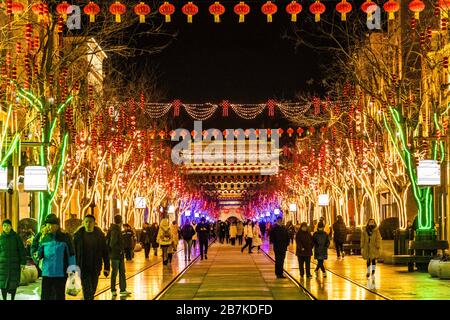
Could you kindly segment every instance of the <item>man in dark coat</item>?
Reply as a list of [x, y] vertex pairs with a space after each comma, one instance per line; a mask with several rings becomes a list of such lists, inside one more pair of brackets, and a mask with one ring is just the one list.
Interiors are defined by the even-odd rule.
[[202, 261], [204, 256], [207, 259], [208, 242], [210, 229], [209, 224], [206, 223], [206, 221], [205, 217], [202, 217], [200, 223], [196, 225], [196, 230], [198, 237], [200, 248], [201, 261]]
[[151, 246], [152, 239], [151, 238], [151, 231], [150, 227], [148, 223], [144, 223], [142, 230], [139, 237], [139, 241], [144, 249], [145, 259], [148, 259]]
[[110, 263], [108, 250], [105, 236], [101, 230], [101, 229], [95, 226], [95, 217], [91, 215], [86, 215], [82, 226], [74, 233], [74, 244], [77, 263], [80, 269], [80, 274], [84, 300], [93, 300], [97, 287], [99, 277], [104, 264], [104, 276], [107, 277], [110, 271]]
[[3, 231], [0, 235], [0, 287], [3, 299], [3, 300], [7, 300], [7, 295], [9, 292], [11, 296], [11, 300], [14, 300], [17, 288], [20, 284], [21, 270], [21, 266], [24, 267], [26, 263], [26, 257], [24, 245], [20, 237], [12, 228], [11, 220], [7, 219], [2, 222]]
[[334, 241], [337, 254], [337, 257], [340, 258], [342, 252], [342, 258], [344, 258], [343, 244], [345, 243], [347, 234], [347, 228], [343, 219], [341, 215], [337, 216], [337, 220], [333, 225], [333, 227]]
[[122, 222], [122, 218], [119, 214], [114, 217], [114, 222], [111, 226], [107, 236], [107, 243], [108, 243], [112, 269], [111, 276], [111, 291], [113, 297], [117, 296], [116, 287], [116, 281], [117, 275], [119, 272], [119, 280], [120, 296], [127, 296], [132, 293], [126, 291], [126, 276], [125, 272], [124, 251], [124, 243], [121, 230]]
[[159, 245], [157, 241], [157, 236], [159, 231], [159, 227], [157, 223], [156, 222], [152, 224], [150, 228], [150, 233], [151, 245], [154, 251], [154, 256], [157, 256], [157, 252]]
[[306, 267], [306, 276], [309, 278], [313, 277], [310, 272], [310, 265], [313, 248], [314, 244], [312, 235], [308, 230], [308, 226], [306, 222], [303, 222], [300, 227], [296, 235], [296, 254], [298, 258], [299, 268], [300, 272], [300, 276], [303, 277], [305, 273], [305, 265]]
[[275, 254], [275, 273], [278, 278], [287, 278], [283, 274], [283, 267], [287, 249], [290, 241], [287, 229], [283, 226], [281, 217], [278, 217], [275, 224], [270, 231], [270, 241], [273, 245], [273, 249]]

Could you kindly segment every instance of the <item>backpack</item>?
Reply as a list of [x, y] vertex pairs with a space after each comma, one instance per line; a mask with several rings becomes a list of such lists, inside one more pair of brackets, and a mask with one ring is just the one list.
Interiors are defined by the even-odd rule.
[[162, 239], [163, 241], [167, 242], [171, 240], [171, 234], [169, 229], [165, 230], [163, 230]]

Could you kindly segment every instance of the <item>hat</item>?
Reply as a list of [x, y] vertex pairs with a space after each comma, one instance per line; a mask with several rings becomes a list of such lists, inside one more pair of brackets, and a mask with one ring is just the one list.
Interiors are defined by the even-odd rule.
[[60, 219], [54, 214], [50, 214], [46, 217], [45, 222], [47, 224], [54, 224], [59, 225], [60, 223]]
[[318, 228], [324, 228], [325, 227], [323, 223], [324, 222], [319, 222], [318, 224]]
[[2, 224], [7, 224], [11, 226], [12, 226], [12, 224], [11, 220], [7, 219], [5, 219]]

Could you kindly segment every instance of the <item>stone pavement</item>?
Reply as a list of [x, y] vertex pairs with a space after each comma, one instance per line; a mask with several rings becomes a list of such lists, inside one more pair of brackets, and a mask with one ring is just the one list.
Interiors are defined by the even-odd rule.
[[258, 254], [254, 248], [254, 254], [248, 254], [247, 250], [243, 253], [239, 252], [241, 247], [215, 243], [210, 248], [207, 260], [197, 260], [180, 279], [162, 296], [161, 300], [243, 300], [247, 299], [264, 300], [309, 300], [308, 296], [304, 294], [300, 288], [289, 279], [276, 279], [273, 262], [262, 253]]

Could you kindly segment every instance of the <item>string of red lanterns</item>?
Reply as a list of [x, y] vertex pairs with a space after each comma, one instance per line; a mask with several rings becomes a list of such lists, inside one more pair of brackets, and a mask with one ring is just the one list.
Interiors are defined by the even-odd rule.
[[[109, 5], [108, 10], [115, 18], [115, 22], [120, 23], [122, 20], [122, 16], [126, 14], [128, 9], [126, 5], [118, 0]], [[47, 1], [41, 1], [33, 4], [31, 8], [33, 13], [38, 16], [38, 22], [47, 21], [47, 17], [49, 13], [49, 7]], [[142, 1], [132, 7], [132, 9], [139, 19], [139, 23], [145, 23], [146, 16], [150, 14], [152, 10], [149, 5]], [[15, 20], [20, 15], [24, 13], [25, 8], [23, 4], [8, 0], [4, 10], [7, 15], [14, 15]], [[95, 22], [96, 15], [100, 14], [102, 10], [99, 4], [94, 1], [89, 1], [83, 8], [83, 12], [89, 16], [89, 22]], [[327, 10], [327, 6], [319, 0], [316, 0], [308, 6], [310, 13], [314, 15], [315, 22], [319, 22], [323, 13]], [[398, 0], [389, 0], [384, 2], [382, 8], [388, 15], [388, 20], [395, 20], [395, 13], [399, 11], [400, 7]], [[271, 24], [274, 15], [278, 12], [278, 6], [270, 0], [261, 5], [261, 12], [267, 16], [267, 22]], [[335, 9], [340, 15], [342, 21], [346, 21], [348, 14], [352, 12], [353, 8], [351, 3], [346, 0], [342, 0], [335, 5]], [[294, 0], [285, 6], [286, 13], [290, 15], [292, 22], [296, 22], [298, 15], [302, 12], [303, 8], [301, 4]], [[176, 9], [174, 5], [165, 0], [158, 8], [158, 12], [165, 17], [165, 22], [171, 22], [171, 16], [175, 13]], [[199, 14], [199, 8], [192, 0], [182, 6], [181, 10], [187, 17], [187, 22], [192, 23], [194, 15]], [[224, 14], [227, 9], [218, 0], [208, 7], [209, 13], [214, 16], [214, 23], [220, 22], [220, 16]], [[239, 1], [233, 8], [234, 13], [239, 16], [239, 23], [245, 22], [245, 15], [249, 14], [251, 10], [249, 5], [243, 1]], [[414, 16], [414, 19], [418, 20], [420, 13], [424, 11], [426, 7], [425, 3], [421, 0], [413, 0], [409, 2], [408, 7]], [[56, 5], [56, 13], [60, 15], [65, 22], [71, 10], [71, 5], [65, 0]], [[376, 3], [370, 0], [366, 0], [361, 6], [361, 11], [366, 14], [369, 21], [378, 7]], [[450, 0], [438, 0], [437, 10], [450, 10]]]

